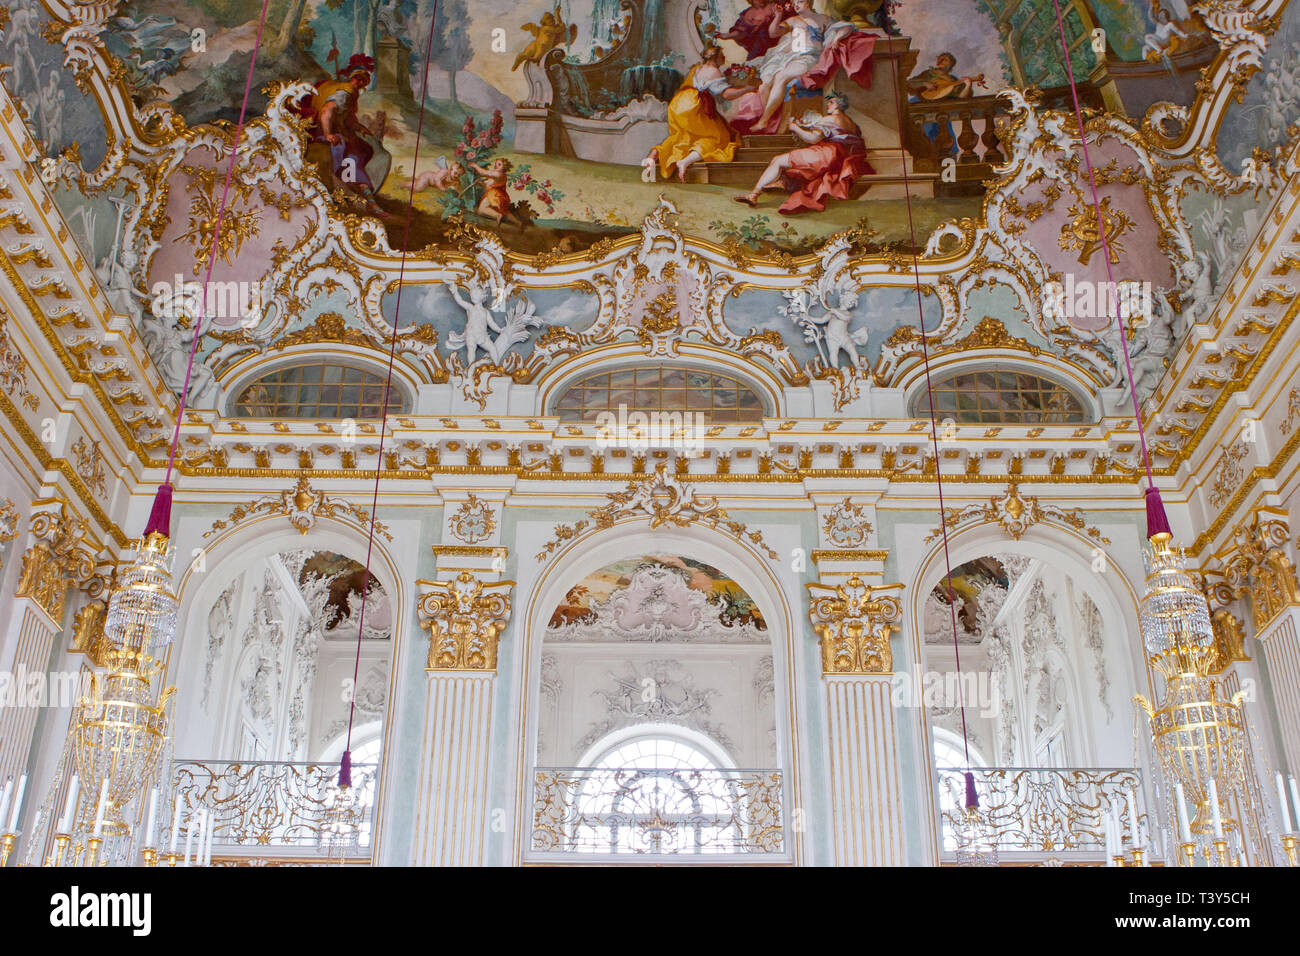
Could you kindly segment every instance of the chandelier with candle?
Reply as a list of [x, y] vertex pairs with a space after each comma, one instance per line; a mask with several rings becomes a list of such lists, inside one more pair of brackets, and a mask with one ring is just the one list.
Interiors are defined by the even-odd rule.
[[78, 700], [71, 722], [72, 761], [85, 792], [103, 794], [95, 812], [101, 832], [124, 835], [129, 827], [122, 813], [157, 771], [167, 737], [165, 710], [175, 688], [161, 686], [162, 665], [174, 634], [178, 605], [171, 583], [172, 549], [166, 534], [151, 530], [142, 540], [109, 603], [104, 626], [105, 674], [92, 677], [89, 691]]
[[1150, 664], [1163, 681], [1163, 691], [1154, 702], [1139, 694], [1135, 699], [1149, 719], [1152, 746], [1172, 804], [1169, 817], [1178, 819], [1178, 865], [1269, 865], [1272, 859], [1244, 703], [1244, 691], [1228, 697], [1213, 673], [1218, 663], [1214, 635], [1206, 599], [1185, 567], [1183, 555], [1173, 547], [1168, 525], [1157, 519], [1150, 535], [1146, 585], [1139, 610], [1142, 639]]

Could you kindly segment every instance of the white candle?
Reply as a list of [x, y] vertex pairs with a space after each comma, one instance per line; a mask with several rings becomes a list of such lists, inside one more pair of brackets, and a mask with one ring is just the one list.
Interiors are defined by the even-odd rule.
[[1291, 830], [1286, 793], [1282, 774], [1279, 771], [1275, 776], [1277, 792], [1281, 814], [1282, 831], [1288, 834]]
[[175, 854], [177, 849], [178, 838], [181, 815], [182, 801], [182, 796], [178, 793], [175, 799], [169, 849], [169, 854]]
[[58, 833], [69, 834], [71, 830], [79, 788], [79, 782], [77, 776], [73, 775], [71, 780], [63, 816], [58, 826]]
[[144, 845], [148, 847], [154, 847], [154, 832], [156, 820], [156, 812], [158, 793], [158, 788], [154, 787], [151, 791], [148, 808], [146, 828], [144, 838]]
[[1112, 821], [1109, 815], [1103, 818], [1104, 829], [1106, 862], [1106, 866], [1110, 867], [1114, 866], [1114, 858], [1115, 854], [1114, 847]]
[[1192, 842], [1186, 802], [1183, 788], [1181, 783], [1175, 785], [1176, 798], [1180, 829], [1181, 842], [1186, 843]]
[[204, 866], [211, 866], [211, 860], [212, 846], [214, 837], [215, 825], [215, 819], [208, 820], [206, 845], [204, 857]]
[[1134, 789], [1131, 786], [1127, 791], [1127, 804], [1129, 816], [1130, 830], [1130, 834], [1133, 846], [1136, 847], [1140, 845], [1140, 840], [1138, 826], [1138, 818], [1136, 797]]
[[1120, 820], [1120, 813], [1117, 801], [1112, 799], [1110, 804], [1112, 824], [1115, 836], [1117, 854], [1122, 854], [1123, 850], [1123, 831]]
[[207, 836], [209, 817], [208, 811], [206, 808], [200, 811], [197, 844], [195, 848], [195, 865], [202, 865]]
[[184, 865], [188, 867], [190, 864], [190, 858], [192, 843], [195, 833], [195, 828], [197, 824], [197, 820], [192, 818], [189, 822], [186, 828], [186, 836], [184, 856]]
[[1294, 812], [1297, 828], [1300, 829], [1300, 788], [1297, 787], [1297, 782], [1295, 776], [1289, 776], [1289, 785], [1294, 807]]
[[12, 833], [16, 833], [18, 827], [23, 799], [25, 794], [25, 788], [27, 784], [27, 775], [23, 774], [20, 779], [16, 797], [14, 802], [11, 816], [8, 831]]
[[0, 821], [3, 821], [9, 805], [12, 789], [12, 777], [6, 780], [2, 791], [0, 789]]
[[102, 832], [106, 808], [109, 783], [107, 777], [102, 783], [96, 813], [93, 836], [98, 838], [102, 836]]
[[1212, 808], [1213, 817], [1214, 833], [1216, 840], [1223, 839], [1222, 821], [1217, 789], [1217, 781], [1212, 777], [1209, 782], [1209, 796]]

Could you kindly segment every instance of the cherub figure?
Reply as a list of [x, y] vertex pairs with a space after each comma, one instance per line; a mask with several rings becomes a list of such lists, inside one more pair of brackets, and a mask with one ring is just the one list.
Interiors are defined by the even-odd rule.
[[[451, 332], [446, 339], [453, 349], [466, 348], [466, 368], [475, 364], [480, 349], [491, 362], [500, 365], [513, 346], [528, 339], [528, 329], [539, 327], [540, 323], [535, 314], [535, 306], [524, 297], [515, 296], [508, 306], [502, 301], [506, 296], [500, 292], [491, 305], [487, 304], [490, 288], [478, 278], [471, 278], [468, 285], [469, 301], [462, 298], [456, 286], [448, 284], [449, 293], [466, 314], [466, 325], [463, 332]], [[504, 311], [504, 319], [499, 325], [493, 317], [493, 311]]]
[[521, 30], [532, 34], [535, 38], [517, 57], [512, 67], [512, 72], [517, 70], [525, 62], [540, 63], [549, 51], [558, 46], [575, 42], [578, 32], [577, 24], [565, 25], [559, 5], [552, 11], [543, 14], [539, 23], [528, 23], [521, 25]]
[[1208, 317], [1214, 306], [1214, 286], [1211, 261], [1204, 252], [1196, 254], [1192, 264], [1186, 265], [1183, 270], [1186, 281], [1186, 288], [1181, 292], [1182, 318], [1184, 326], [1188, 328]]
[[779, 310], [798, 323], [804, 331], [806, 340], [814, 342], [823, 360], [829, 368], [840, 368], [841, 353], [846, 353], [854, 370], [862, 372], [862, 359], [855, 346], [866, 344], [870, 331], [864, 328], [854, 331], [850, 328], [854, 312], [859, 302], [858, 292], [849, 287], [842, 287], [838, 293], [838, 306], [832, 306], [828, 300], [828, 290], [824, 289], [817, 294], [817, 303], [822, 307], [822, 315], [813, 315], [802, 291], [797, 293], [790, 306]]
[[513, 211], [508, 192], [508, 180], [512, 165], [508, 159], [497, 158], [486, 168], [473, 163], [467, 165], [480, 178], [485, 191], [476, 211], [480, 216], [494, 220], [499, 227], [506, 220], [522, 228], [525, 224]]
[[141, 324], [143, 309], [140, 303], [149, 302], [150, 297], [136, 289], [131, 274], [135, 267], [138, 259], [135, 253], [128, 249], [122, 249], [119, 262], [114, 262], [109, 255], [102, 260], [96, 270], [105, 288], [106, 297], [115, 311], [132, 318], [137, 326]]
[[462, 298], [456, 285], [448, 283], [447, 288], [453, 299], [466, 312], [466, 324], [463, 333], [452, 332], [448, 336], [448, 342], [453, 349], [466, 348], [466, 367], [474, 365], [478, 350], [482, 349], [486, 356], [495, 360], [494, 341], [489, 332], [501, 333], [501, 327], [494, 321], [491, 310], [485, 303], [489, 294], [487, 286], [474, 278], [468, 286], [469, 301]]
[[419, 172], [415, 177], [412, 190], [417, 191], [429, 188], [444, 190], [456, 188], [465, 171], [464, 166], [458, 161], [448, 161], [446, 157], [440, 156], [435, 159], [433, 168]]

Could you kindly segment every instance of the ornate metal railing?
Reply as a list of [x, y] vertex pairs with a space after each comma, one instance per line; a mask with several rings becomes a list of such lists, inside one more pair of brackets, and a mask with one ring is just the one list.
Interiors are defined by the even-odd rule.
[[[1130, 826], [1129, 792], [1142, 793], [1141, 770], [1132, 768], [1007, 768], [973, 768], [982, 816], [1002, 851], [1056, 854], [1105, 854], [1105, 819], [1111, 812], [1112, 804], [1118, 808], [1123, 829]], [[940, 770], [937, 779], [944, 853], [957, 852], [958, 815], [964, 805], [965, 784], [962, 770]], [[1149, 833], [1146, 815], [1139, 810], [1138, 821], [1143, 833]]]
[[339, 763], [189, 760], [175, 760], [172, 765], [173, 786], [182, 799], [182, 820], [205, 808], [214, 824], [213, 845], [230, 850], [245, 848], [259, 851], [282, 850], [365, 855], [370, 848], [377, 764], [353, 765], [351, 790], [339, 792], [337, 785]]
[[781, 773], [773, 770], [537, 768], [531, 844], [533, 851], [567, 853], [682, 855], [697, 854], [777, 854], [784, 851]]

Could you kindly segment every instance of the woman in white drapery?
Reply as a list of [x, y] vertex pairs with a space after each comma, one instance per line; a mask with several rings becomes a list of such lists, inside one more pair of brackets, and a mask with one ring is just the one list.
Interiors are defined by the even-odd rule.
[[782, 107], [790, 84], [800, 79], [817, 65], [824, 51], [833, 51], [846, 37], [858, 31], [849, 21], [837, 21], [813, 8], [813, 0], [793, 0], [794, 14], [784, 20], [776, 19], [769, 25], [770, 35], [781, 37], [776, 46], [766, 53], [758, 65], [760, 82], [758, 93], [763, 105], [763, 112], [752, 128], [756, 130], [764, 130]]

